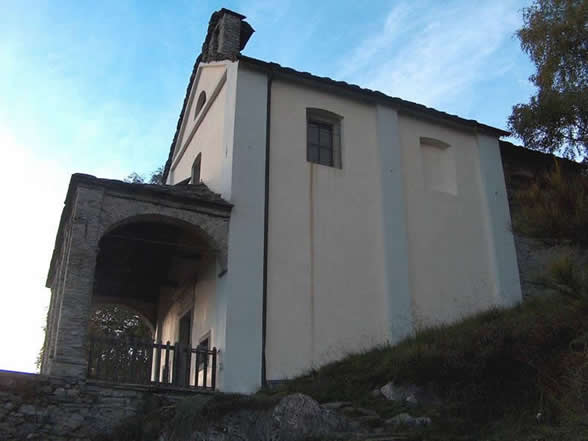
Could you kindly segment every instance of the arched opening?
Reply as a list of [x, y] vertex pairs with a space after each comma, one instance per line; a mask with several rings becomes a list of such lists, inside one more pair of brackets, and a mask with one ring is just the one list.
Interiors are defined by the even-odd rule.
[[[153, 216], [146, 216], [126, 220], [109, 229], [99, 241], [99, 251], [97, 255], [92, 300], [94, 311], [90, 320], [89, 376], [101, 380], [132, 383], [171, 382], [181, 386], [190, 384], [190, 371], [193, 365], [182, 333], [192, 334], [192, 321], [187, 331], [181, 319], [194, 305], [195, 299], [194, 287], [201, 274], [216, 273], [216, 251], [211, 240], [198, 228], [181, 221]], [[164, 346], [168, 340], [174, 348], [168, 358], [156, 347], [161, 341]]]
[[100, 303], [93, 306], [89, 322], [88, 336], [91, 349], [88, 368], [90, 376], [96, 379], [130, 383], [147, 383], [151, 381], [152, 349], [148, 346], [153, 337], [154, 329], [151, 321], [140, 312], [120, 304], [108, 304]]

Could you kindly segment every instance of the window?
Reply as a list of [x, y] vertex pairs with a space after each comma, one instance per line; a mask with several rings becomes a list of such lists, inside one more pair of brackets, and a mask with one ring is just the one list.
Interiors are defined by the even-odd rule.
[[200, 112], [204, 106], [206, 102], [206, 95], [205, 91], [202, 91], [199, 96], [197, 101], [194, 116], [194, 120]]
[[307, 111], [307, 161], [331, 167], [341, 168], [341, 117], [333, 113], [320, 109], [313, 109], [309, 108]]
[[199, 153], [196, 158], [193, 164], [192, 169], [191, 183], [193, 184], [197, 184], [201, 182], [201, 153]]

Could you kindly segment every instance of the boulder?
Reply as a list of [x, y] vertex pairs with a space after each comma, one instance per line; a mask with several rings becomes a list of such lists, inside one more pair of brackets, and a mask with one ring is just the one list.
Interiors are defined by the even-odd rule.
[[423, 388], [419, 386], [408, 384], [410, 385], [397, 385], [392, 382], [390, 382], [380, 388], [380, 393], [388, 400], [407, 404], [412, 407], [413, 407], [423, 404], [439, 404], [440, 400], [433, 394], [427, 391]]
[[[333, 410], [321, 405], [310, 397], [302, 394], [293, 394], [285, 397], [269, 410], [241, 410], [230, 413], [214, 423], [210, 423], [207, 428], [193, 433], [190, 439], [201, 441], [300, 441], [313, 438], [327, 437], [334, 433], [350, 430], [350, 424], [347, 419], [339, 415]], [[163, 439], [171, 439], [164, 434]]]

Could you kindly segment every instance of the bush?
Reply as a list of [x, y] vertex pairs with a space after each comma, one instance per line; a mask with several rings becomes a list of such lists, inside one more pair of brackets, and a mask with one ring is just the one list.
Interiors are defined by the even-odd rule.
[[517, 191], [514, 195], [514, 202], [519, 209], [513, 211], [513, 228], [516, 233], [526, 236], [553, 241], [568, 241], [580, 246], [588, 246], [588, 178], [582, 174], [571, 171], [564, 171], [556, 160], [552, 170], [541, 175], [528, 187]]

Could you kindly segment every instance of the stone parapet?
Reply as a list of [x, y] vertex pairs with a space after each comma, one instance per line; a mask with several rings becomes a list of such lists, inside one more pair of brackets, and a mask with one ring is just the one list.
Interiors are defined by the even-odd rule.
[[107, 435], [123, 420], [146, 410], [164, 405], [194, 394], [195, 392], [183, 390], [166, 390], [149, 386], [131, 385], [112, 385], [107, 383], [93, 382], [73, 377], [55, 377], [6, 371], [0, 371], [0, 440], [5, 441], [28, 440], [73, 441], [91, 440], [98, 434]]

